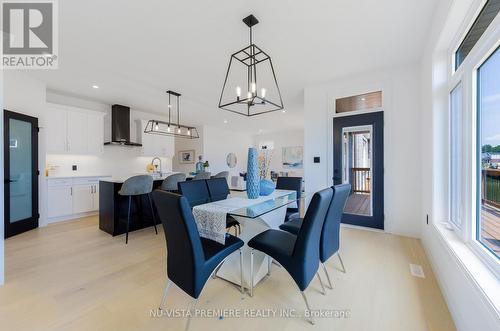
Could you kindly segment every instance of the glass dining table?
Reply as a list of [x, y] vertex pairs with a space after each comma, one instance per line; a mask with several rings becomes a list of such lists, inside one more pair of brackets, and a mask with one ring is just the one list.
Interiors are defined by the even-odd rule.
[[[270, 196], [262, 196], [256, 199], [249, 199], [244, 196], [231, 197], [225, 200], [210, 203], [202, 206], [213, 208], [215, 206], [223, 208], [226, 212], [240, 223], [241, 231], [239, 238], [246, 243], [258, 234], [269, 229], [279, 229], [279, 225], [283, 223], [285, 218], [287, 207], [296, 208], [298, 202], [304, 195], [298, 197], [296, 191], [280, 190], [275, 190]], [[236, 254], [227, 259], [217, 272], [216, 276], [239, 286], [241, 282], [239, 262], [239, 258]], [[254, 286], [258, 284], [268, 273], [268, 269], [271, 261], [266, 255], [258, 251], [254, 251], [254, 263], [253, 268], [254, 282]], [[243, 257], [243, 288], [250, 288], [250, 248], [245, 244], [242, 251]]]

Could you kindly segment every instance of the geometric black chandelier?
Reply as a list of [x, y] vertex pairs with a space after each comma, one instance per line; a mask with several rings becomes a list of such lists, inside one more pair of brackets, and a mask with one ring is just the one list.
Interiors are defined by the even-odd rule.
[[259, 22], [255, 16], [250, 15], [242, 20], [249, 27], [250, 33], [250, 45], [231, 55], [219, 103], [219, 108], [243, 115], [248, 116], [253, 116], [280, 110], [284, 108], [280, 90], [277, 81], [274, 69], [270, 56], [253, 43], [252, 27]]
[[[159, 120], [149, 120], [145, 128], [144, 133], [161, 135], [178, 137], [182, 138], [193, 139], [199, 138], [198, 130], [194, 127], [182, 125], [180, 123], [180, 99], [181, 94], [173, 91], [168, 90], [166, 93], [168, 94], [168, 122], [163, 121]], [[173, 106], [172, 107], [171, 98], [172, 96], [176, 97], [177, 123], [173, 122], [171, 114]]]

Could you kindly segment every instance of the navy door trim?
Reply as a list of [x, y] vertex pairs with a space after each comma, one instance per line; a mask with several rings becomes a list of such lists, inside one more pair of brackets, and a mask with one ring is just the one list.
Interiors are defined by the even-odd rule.
[[362, 114], [338, 117], [333, 118], [333, 164], [334, 174], [333, 181], [335, 185], [342, 183], [341, 171], [342, 167], [342, 129], [346, 127], [372, 125], [372, 159], [372, 195], [373, 207], [372, 216], [368, 216], [349, 214], [344, 213], [342, 219], [342, 223], [379, 229], [384, 229], [384, 149], [383, 132], [384, 126], [383, 111]]

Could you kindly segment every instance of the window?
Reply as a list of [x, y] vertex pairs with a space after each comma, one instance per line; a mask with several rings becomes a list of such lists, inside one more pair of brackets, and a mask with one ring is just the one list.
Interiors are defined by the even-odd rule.
[[482, 244], [498, 258], [500, 254], [500, 51], [498, 47], [495, 52], [480, 66], [477, 72], [477, 140], [478, 152], [476, 162], [478, 171], [477, 176], [477, 204], [476, 227], [476, 240]]
[[336, 113], [352, 112], [353, 111], [368, 110], [382, 107], [382, 91], [377, 91], [353, 96], [336, 99], [335, 102]]
[[500, 0], [488, 0], [481, 11], [455, 53], [455, 70], [457, 70], [476, 44], [490, 24], [494, 19], [500, 10]]
[[463, 129], [462, 122], [463, 112], [462, 103], [463, 105], [462, 83], [460, 82], [450, 93], [450, 112], [449, 116], [450, 122], [450, 200], [450, 222], [458, 228], [461, 228], [462, 220], [462, 213], [461, 213], [463, 204], [462, 197], [462, 153], [461, 149], [463, 145], [462, 142], [462, 133]]

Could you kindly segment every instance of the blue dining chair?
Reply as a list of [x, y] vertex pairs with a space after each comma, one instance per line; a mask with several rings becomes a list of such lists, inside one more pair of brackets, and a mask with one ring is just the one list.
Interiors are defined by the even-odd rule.
[[206, 182], [206, 180], [192, 180], [190, 181], [178, 182], [178, 190], [180, 194], [186, 197], [188, 201], [191, 208], [192, 208], [198, 205], [204, 204], [210, 202], [210, 196]]
[[[164, 230], [168, 255], [167, 256], [167, 281], [160, 304], [160, 310], [164, 307], [172, 282], [195, 300], [193, 310], [207, 281], [215, 270], [233, 253], [238, 250], [240, 255], [240, 277], [241, 285], [240, 290], [243, 294], [242, 248], [244, 244], [243, 240], [226, 233], [225, 245], [199, 236], [198, 230], [188, 202], [186, 198], [177, 194], [155, 189], [153, 196]], [[187, 323], [188, 329], [190, 321], [190, 317]]]
[[225, 178], [213, 178], [206, 180], [206, 182], [210, 197], [210, 201], [218, 201], [227, 199], [227, 197], [230, 193], [230, 191], [229, 187]]
[[300, 199], [302, 188], [302, 177], [278, 177], [276, 184], [276, 189], [287, 190], [292, 190], [296, 191], [298, 200], [297, 201], [297, 207], [291, 207], [287, 208], [286, 214], [284, 222], [288, 222], [291, 218], [295, 217], [299, 217], [300, 205]]
[[[264, 253], [284, 267], [298, 286], [308, 310], [311, 310], [304, 292], [316, 274], [323, 289], [322, 293], [325, 294], [324, 288], [321, 278], [318, 273], [319, 261], [319, 248], [320, 238], [324, 220], [333, 195], [333, 191], [330, 187], [314, 194], [304, 219], [303, 224], [297, 236], [284, 231], [269, 229], [255, 236], [248, 242], [248, 246], [251, 247], [250, 276], [250, 295], [253, 296], [253, 263], [254, 249]], [[310, 317], [309, 322], [314, 325], [314, 321]]]
[[[323, 226], [320, 243], [320, 259], [322, 267], [326, 275], [331, 290], [333, 287], [329, 275], [324, 263], [333, 255], [337, 254], [342, 267], [342, 271], [346, 274], [346, 270], [339, 252], [340, 242], [340, 225], [344, 208], [351, 190], [351, 184], [341, 184], [333, 187], [333, 195]], [[297, 235], [298, 234], [303, 223], [303, 220], [299, 218], [295, 218], [287, 222], [280, 225], [280, 229]]]

